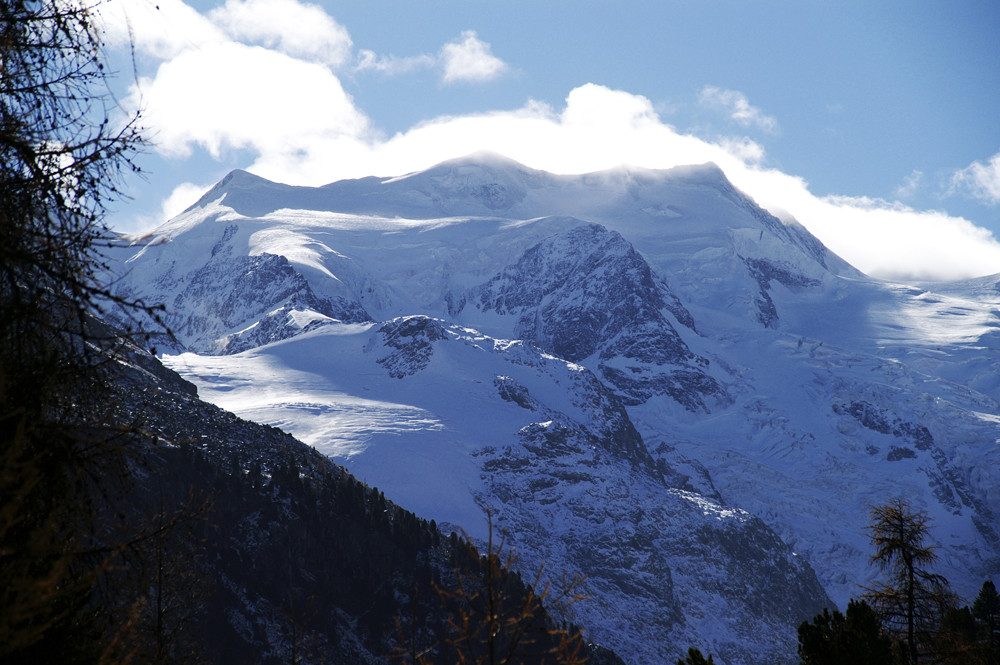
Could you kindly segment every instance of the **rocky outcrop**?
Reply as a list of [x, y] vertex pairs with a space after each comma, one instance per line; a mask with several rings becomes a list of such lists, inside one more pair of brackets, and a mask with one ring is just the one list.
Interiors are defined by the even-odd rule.
[[[478, 351], [486, 357], [462, 367], [466, 380], [484, 384], [491, 374], [496, 397], [517, 408], [519, 427], [480, 435], [494, 442], [471, 452], [480, 473], [474, 496], [520, 556], [519, 566], [528, 572], [543, 566], [558, 585], [560, 571], [571, 571], [587, 577], [583, 589], [592, 599], [574, 606], [570, 620], [590, 626], [590, 636], [635, 663], [670, 661], [694, 643], [732, 662], [755, 662], [764, 655], [772, 662], [793, 662], [796, 623], [831, 604], [811, 568], [759, 519], [692, 490], [687, 478], [651, 455], [618, 396], [591, 371], [545, 352], [532, 344], [492, 339], [478, 332], [415, 315], [389, 321], [373, 333], [364, 350], [412, 391], [425, 392], [437, 379], [426, 378], [436, 361], [448, 365], [457, 359], [456, 346]], [[450, 468], [454, 462], [442, 457], [439, 464]], [[468, 397], [478, 403], [484, 398], [478, 392]], [[530, 376], [531, 385], [517, 376]]]
[[481, 287], [476, 305], [481, 310], [517, 318], [513, 334], [574, 363], [595, 357], [599, 373], [628, 404], [639, 404], [658, 394], [670, 396], [689, 410], [706, 410], [708, 404], [727, 401], [725, 389], [707, 370], [710, 361], [692, 352], [678, 332], [676, 324], [696, 333], [693, 317], [635, 249], [620, 235], [594, 223], [560, 233], [528, 249], [515, 261]]

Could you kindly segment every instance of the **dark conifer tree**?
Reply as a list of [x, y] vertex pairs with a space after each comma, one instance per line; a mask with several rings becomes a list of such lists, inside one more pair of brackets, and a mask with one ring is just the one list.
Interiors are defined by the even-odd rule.
[[677, 665], [714, 665], [713, 657], [710, 653], [707, 659], [696, 647], [690, 647], [686, 657], [677, 661]]
[[891, 640], [883, 634], [879, 618], [872, 608], [864, 601], [850, 600], [845, 616], [836, 609], [832, 614], [826, 609], [811, 622], [804, 622], [799, 626], [798, 633], [799, 644], [798, 651], [802, 665], [886, 665], [891, 662]]
[[971, 610], [967, 607], [952, 607], [945, 612], [940, 625], [931, 643], [935, 663], [952, 665], [984, 665], [982, 657], [983, 651], [978, 643], [976, 622], [972, 615]]
[[992, 580], [986, 580], [972, 606], [971, 613], [977, 623], [979, 633], [988, 653], [988, 665], [1000, 665], [1000, 597]]

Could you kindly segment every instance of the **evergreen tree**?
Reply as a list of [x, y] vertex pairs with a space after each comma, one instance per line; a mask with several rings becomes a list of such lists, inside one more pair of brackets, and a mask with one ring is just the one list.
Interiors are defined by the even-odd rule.
[[891, 642], [882, 632], [880, 620], [872, 608], [865, 602], [851, 599], [845, 616], [836, 609], [832, 614], [826, 609], [811, 622], [804, 622], [799, 626], [798, 633], [799, 644], [798, 651], [802, 665], [885, 665], [891, 661]]
[[985, 665], [982, 657], [984, 652], [977, 643], [977, 626], [969, 607], [954, 607], [947, 610], [944, 614], [941, 624], [933, 638], [932, 643], [935, 663], [962, 665]]
[[688, 651], [686, 658], [678, 659], [677, 665], [714, 665], [714, 661], [711, 653], [706, 659], [699, 649], [692, 647]]
[[971, 608], [971, 613], [977, 623], [978, 631], [985, 646], [988, 656], [987, 662], [991, 665], [1000, 665], [1000, 597], [992, 580], [988, 580], [983, 583], [980, 591]]

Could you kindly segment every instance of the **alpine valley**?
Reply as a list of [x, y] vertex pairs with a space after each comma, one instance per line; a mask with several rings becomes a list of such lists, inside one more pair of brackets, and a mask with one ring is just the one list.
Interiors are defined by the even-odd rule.
[[1000, 572], [1000, 276], [929, 285], [889, 283], [866, 276], [835, 255], [796, 221], [776, 219], [731, 185], [712, 164], [653, 171], [625, 167], [581, 176], [561, 176], [533, 170], [494, 154], [480, 153], [405, 176], [342, 181], [316, 188], [286, 186], [235, 170], [186, 211], [146, 236], [124, 239], [112, 252], [121, 295], [166, 305], [165, 321], [175, 338], [157, 340], [163, 363], [197, 386], [201, 398], [243, 418], [279, 427], [324, 454], [391, 501], [442, 527], [486, 540], [488, 515], [518, 553], [523, 569], [583, 574], [588, 599], [572, 606], [571, 620], [631, 665], [673, 662], [693, 645], [725, 665], [795, 662], [797, 625], [827, 607], [843, 606], [874, 578], [866, 530], [870, 506], [901, 497], [929, 515], [939, 571], [967, 601], [985, 579]]

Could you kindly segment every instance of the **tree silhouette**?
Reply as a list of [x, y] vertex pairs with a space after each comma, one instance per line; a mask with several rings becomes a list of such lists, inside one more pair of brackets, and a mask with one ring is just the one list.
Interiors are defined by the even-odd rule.
[[986, 662], [990, 665], [1000, 665], [1000, 597], [992, 580], [987, 580], [983, 584], [971, 608], [971, 613], [977, 625], [978, 632], [984, 645], [987, 656]]
[[127, 317], [141, 310], [155, 316], [155, 309], [115, 298], [101, 276], [105, 269], [100, 252], [111, 241], [104, 219], [107, 204], [117, 196], [121, 174], [137, 170], [130, 158], [141, 142], [136, 115], [121, 121], [109, 88], [101, 35], [93, 20], [93, 9], [87, 0], [5, 0], [0, 3], [0, 465], [0, 661], [76, 662], [100, 656], [101, 618], [87, 607], [90, 591], [106, 562], [106, 552], [97, 543], [98, 522], [106, 512], [107, 501], [129, 473], [121, 426], [115, 424], [105, 388], [121, 341], [91, 315], [106, 307], [121, 305]]
[[927, 644], [942, 619], [945, 609], [953, 604], [953, 598], [948, 590], [946, 578], [930, 571], [929, 567], [938, 559], [934, 548], [926, 543], [929, 533], [929, 518], [926, 513], [914, 511], [905, 500], [895, 499], [885, 504], [871, 507], [871, 520], [868, 529], [874, 551], [870, 561], [887, 575], [887, 579], [868, 589], [864, 596], [879, 614], [888, 633], [897, 636], [903, 647], [901, 656], [908, 665], [915, 665], [920, 659], [922, 645]]
[[875, 611], [865, 602], [851, 599], [845, 615], [834, 609], [832, 614], [826, 609], [814, 618], [812, 623], [804, 622], [798, 628], [798, 652], [802, 665], [839, 665], [847, 662], [853, 665], [885, 665], [891, 661], [891, 642], [882, 632], [881, 623]]
[[686, 657], [677, 661], [677, 665], [714, 665], [713, 657], [710, 653], [707, 658], [702, 654], [700, 650], [694, 647], [690, 647]]
[[546, 605], [564, 610], [585, 597], [579, 590], [584, 580], [580, 577], [564, 578], [557, 592], [545, 578], [544, 566], [539, 567], [530, 583], [524, 583], [514, 568], [519, 557], [507, 544], [504, 534], [495, 541], [492, 517], [488, 514], [489, 535], [485, 554], [480, 555], [476, 547], [466, 538], [466, 560], [456, 567], [454, 583], [448, 586], [435, 584], [436, 593], [446, 613], [447, 638], [442, 642], [419, 647], [415, 613], [407, 629], [397, 616], [397, 645], [390, 657], [393, 661], [418, 665], [444, 662], [462, 665], [512, 665], [549, 663], [553, 665], [580, 665], [586, 661], [582, 631], [572, 626], [555, 626], [546, 609]]
[[174, 496], [166, 497], [161, 486], [147, 521], [147, 530], [131, 536], [132, 540], [126, 547], [133, 551], [122, 557], [137, 574], [135, 599], [125, 599], [134, 618], [130, 623], [119, 622], [127, 627], [127, 640], [135, 645], [136, 657], [152, 665], [180, 662], [196, 665], [204, 661], [196, 640], [192, 636], [202, 615], [210, 590], [199, 570], [199, 539], [195, 529], [211, 510], [211, 502], [196, 496], [190, 491], [186, 501]]

